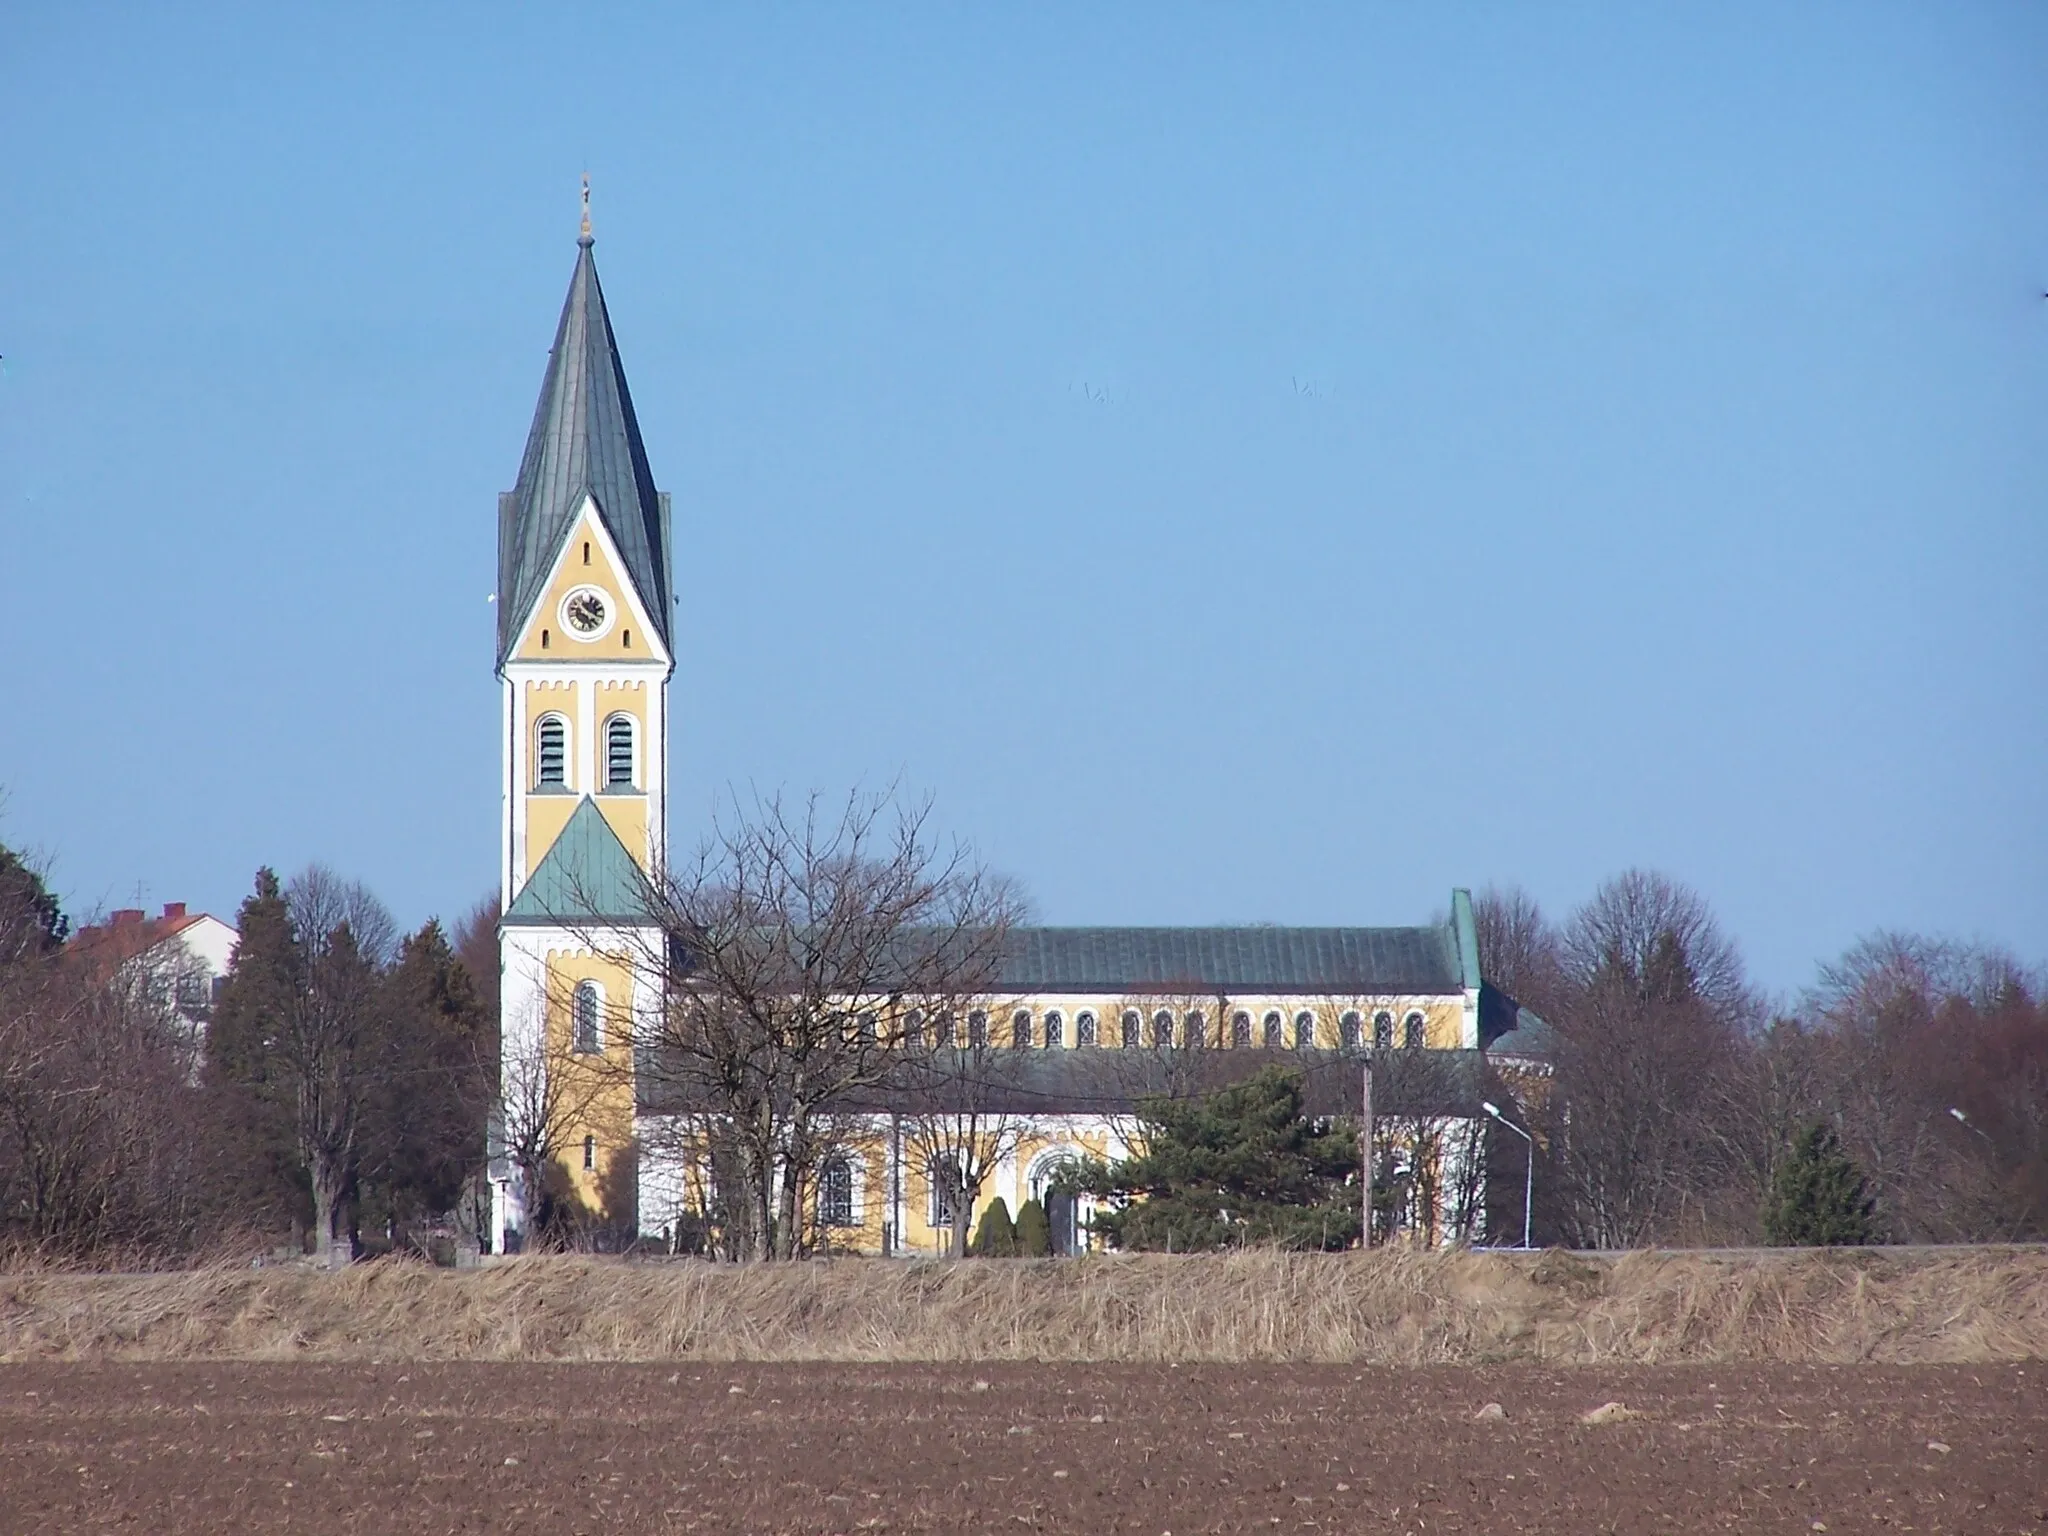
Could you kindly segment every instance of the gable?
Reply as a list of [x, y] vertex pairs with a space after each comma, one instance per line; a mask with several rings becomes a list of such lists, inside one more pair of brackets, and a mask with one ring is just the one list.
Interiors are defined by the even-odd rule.
[[[562, 662], [605, 660], [666, 662], [668, 658], [645, 600], [629, 577], [592, 498], [588, 496], [555, 555], [554, 564], [508, 654], [510, 660]], [[588, 588], [600, 594], [606, 607], [606, 623], [593, 639], [580, 634], [562, 611], [570, 596]]]

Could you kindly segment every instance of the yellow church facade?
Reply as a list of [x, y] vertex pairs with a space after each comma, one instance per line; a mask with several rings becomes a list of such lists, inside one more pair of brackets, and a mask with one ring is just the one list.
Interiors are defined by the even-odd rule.
[[[665, 940], [645, 898], [665, 867], [669, 687], [675, 675], [671, 500], [655, 486], [597, 275], [587, 220], [516, 485], [500, 499], [496, 670], [502, 693], [501, 903], [501, 1100], [492, 1129], [493, 1247], [516, 1251], [552, 1187], [594, 1211], [628, 1197], [640, 1231], [656, 1239], [702, 1228], [715, 1212], [709, 1155], [687, 1116], [643, 1099], [632, 1044], [660, 1034]], [[1356, 1112], [1367, 1065], [1428, 1058], [1460, 1070], [1435, 1075], [1424, 1102], [1388, 1106], [1413, 1121], [1473, 1122], [1483, 1049], [1531, 1021], [1482, 982], [1470, 897], [1457, 891], [1442, 921], [1395, 928], [1033, 928], [1016, 930], [993, 995], [960, 1026], [1000, 1068], [1010, 1099], [983, 1178], [963, 1192], [912, 1117], [886, 1102], [859, 1106], [840, 1118], [844, 1141], [811, 1172], [804, 1202], [821, 1248], [882, 1254], [943, 1252], [955, 1204], [1044, 1200], [1067, 1161], [1132, 1151], [1138, 1101], [1176, 1085], [1223, 1083], [1275, 1059], [1297, 1064], [1322, 1086], [1325, 1113]], [[1060, 1205], [1055, 1226], [1062, 1247], [1085, 1243], [1086, 1206]]]

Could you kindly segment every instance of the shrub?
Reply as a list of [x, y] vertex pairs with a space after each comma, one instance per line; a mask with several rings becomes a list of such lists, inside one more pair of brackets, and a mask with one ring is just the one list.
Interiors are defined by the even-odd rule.
[[1029, 1199], [1020, 1207], [1015, 1224], [1015, 1248], [1018, 1256], [1030, 1258], [1051, 1257], [1053, 1250], [1050, 1223], [1044, 1206], [1036, 1199]]
[[989, 1258], [1014, 1256], [1016, 1252], [1016, 1231], [1005, 1200], [1000, 1195], [991, 1201], [984, 1211], [972, 1242], [970, 1252], [977, 1257]]

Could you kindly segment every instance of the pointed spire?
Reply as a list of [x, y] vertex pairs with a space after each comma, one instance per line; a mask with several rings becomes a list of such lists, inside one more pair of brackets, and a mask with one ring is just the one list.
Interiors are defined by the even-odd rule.
[[499, 659], [502, 664], [530, 616], [587, 493], [592, 499], [665, 648], [670, 626], [668, 499], [655, 487], [595, 267], [587, 220], [515, 488], [500, 498]]

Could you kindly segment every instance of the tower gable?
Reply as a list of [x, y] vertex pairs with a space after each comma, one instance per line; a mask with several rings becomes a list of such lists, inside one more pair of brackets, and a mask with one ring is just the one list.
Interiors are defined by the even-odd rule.
[[[586, 495], [541, 581], [523, 625], [511, 633], [501, 661], [560, 662], [589, 661], [667, 663], [669, 659], [655, 605], [645, 597], [631, 577], [595, 498]], [[594, 638], [579, 633], [563, 612], [571, 597], [583, 589], [596, 589], [607, 607], [604, 625]]]

